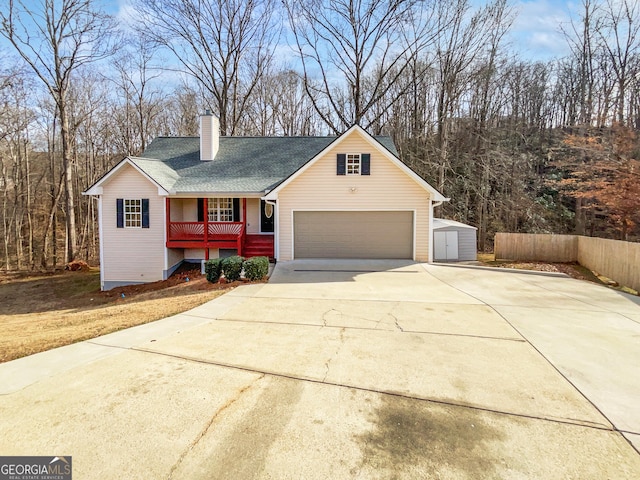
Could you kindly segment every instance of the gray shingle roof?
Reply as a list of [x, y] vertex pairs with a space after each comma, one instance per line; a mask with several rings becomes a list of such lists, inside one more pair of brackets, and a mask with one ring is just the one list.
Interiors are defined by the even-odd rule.
[[[271, 190], [295, 172], [339, 137], [219, 137], [219, 151], [213, 161], [200, 161], [199, 156], [199, 137], [158, 137], [149, 144], [142, 157], [130, 158], [133, 162], [166, 190], [178, 193], [202, 193], [206, 192], [227, 193], [261, 193]], [[395, 147], [389, 137], [373, 137], [393, 154], [397, 155]]]

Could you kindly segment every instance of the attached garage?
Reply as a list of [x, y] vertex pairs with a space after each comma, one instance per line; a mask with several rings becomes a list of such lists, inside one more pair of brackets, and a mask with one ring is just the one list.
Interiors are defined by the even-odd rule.
[[294, 247], [294, 258], [359, 258], [382, 259], [413, 259], [414, 219], [414, 211], [293, 211]]

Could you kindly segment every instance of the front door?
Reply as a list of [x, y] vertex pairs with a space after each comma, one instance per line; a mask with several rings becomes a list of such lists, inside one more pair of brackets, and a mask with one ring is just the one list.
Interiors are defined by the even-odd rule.
[[260, 229], [261, 233], [273, 233], [274, 229], [275, 207], [272, 205], [267, 203], [262, 199], [260, 204], [261, 216], [261, 225]]

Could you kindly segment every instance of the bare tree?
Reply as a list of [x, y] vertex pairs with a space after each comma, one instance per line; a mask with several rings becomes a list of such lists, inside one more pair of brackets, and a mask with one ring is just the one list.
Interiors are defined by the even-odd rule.
[[138, 155], [145, 150], [147, 144], [157, 133], [153, 127], [162, 107], [161, 92], [158, 86], [153, 82], [160, 77], [160, 72], [152, 69], [151, 65], [156, 51], [152, 44], [137, 36], [129, 39], [128, 46], [114, 61], [118, 76], [114, 81], [119, 88], [120, 110], [120, 118], [118, 123], [121, 133], [123, 152], [129, 155]]
[[33, 264], [33, 219], [31, 179], [31, 168], [28, 145], [28, 127], [33, 121], [33, 114], [28, 105], [28, 92], [32, 85], [24, 73], [14, 69], [0, 72], [0, 192], [2, 205], [1, 209], [4, 263], [4, 268], [8, 269], [13, 265], [17, 268], [21, 268], [25, 259], [23, 254], [25, 242], [27, 251], [26, 259], [31, 267]]
[[69, 92], [74, 72], [83, 65], [103, 59], [111, 53], [107, 37], [113, 26], [110, 18], [96, 9], [92, 0], [41, 0], [37, 2], [22, 0], [9, 0], [8, 7], [0, 11], [0, 34], [9, 40], [15, 49], [42, 82], [55, 103], [59, 114], [65, 189], [67, 245], [66, 260], [71, 261], [77, 253], [77, 235], [76, 228], [73, 171], [73, 139], [68, 106]]
[[212, 108], [219, 114], [221, 134], [233, 135], [245, 112], [250, 97], [255, 87], [271, 60], [279, 30], [272, 20], [275, 4], [274, 0], [135, 0], [134, 4], [143, 24], [141, 30], [146, 37], [171, 51], [187, 73], [192, 76], [207, 96], [213, 98]]
[[603, 47], [608, 57], [617, 82], [617, 96], [616, 115], [618, 123], [625, 124], [625, 104], [628, 86], [636, 74], [640, 73], [640, 64], [637, 60], [640, 48], [640, 6], [636, 0], [606, 0], [597, 28]]
[[439, 74], [436, 124], [437, 138], [436, 145], [440, 162], [437, 188], [444, 192], [447, 172], [450, 168], [450, 136], [458, 113], [459, 102], [473, 75], [479, 74], [475, 69], [489, 47], [489, 56], [495, 57], [497, 45], [502, 37], [508, 16], [505, 11], [506, 3], [502, 0], [496, 0], [494, 3], [473, 11], [470, 0], [455, 0], [454, 4], [440, 3], [438, 18], [441, 25], [441, 31], [436, 43], [436, 60]]
[[592, 0], [581, 0], [582, 11], [578, 24], [572, 18], [568, 26], [561, 25], [561, 29], [571, 49], [572, 54], [576, 61], [578, 69], [577, 74], [577, 91], [579, 111], [577, 121], [584, 125], [591, 125], [593, 118], [593, 101], [595, 85], [594, 60], [597, 44], [594, 38], [595, 34], [595, 24], [597, 20], [597, 4]]
[[282, 71], [270, 72], [262, 77], [256, 89], [250, 105], [243, 129], [244, 134], [268, 136], [275, 135], [282, 135], [289, 136], [318, 134], [322, 130], [322, 126], [310, 101], [304, 90], [303, 81], [294, 70], [283, 70]]
[[301, 0], [285, 0], [291, 28], [301, 61], [305, 88], [319, 116], [336, 134], [356, 123], [368, 128], [378, 119], [365, 116], [375, 109], [384, 113], [390, 106], [390, 102], [381, 106], [380, 102], [389, 102], [387, 94], [406, 69], [411, 58], [434, 39], [435, 33], [432, 22], [432, 10], [430, 2], [417, 2], [413, 0], [330, 0], [323, 2], [309, 2]]
[[189, 83], [185, 81], [181, 83], [166, 97], [162, 103], [163, 107], [158, 119], [158, 125], [159, 133], [163, 135], [192, 136], [197, 136], [199, 133], [199, 116], [202, 112], [201, 110], [202, 100], [195, 88]]

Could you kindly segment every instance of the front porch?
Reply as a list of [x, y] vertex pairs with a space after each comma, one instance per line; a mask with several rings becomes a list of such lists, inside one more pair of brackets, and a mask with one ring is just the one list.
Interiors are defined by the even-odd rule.
[[208, 198], [166, 198], [166, 247], [173, 248], [204, 250], [204, 259], [209, 260], [210, 250], [236, 250], [238, 255], [246, 257], [263, 256], [274, 257], [274, 233], [261, 231], [265, 224], [262, 220], [261, 204], [259, 199], [236, 198], [212, 199], [213, 207]]

